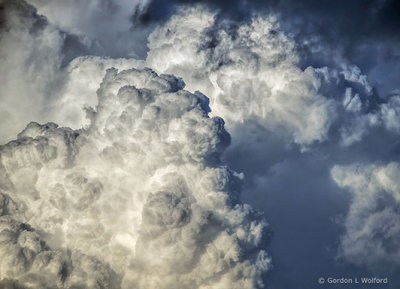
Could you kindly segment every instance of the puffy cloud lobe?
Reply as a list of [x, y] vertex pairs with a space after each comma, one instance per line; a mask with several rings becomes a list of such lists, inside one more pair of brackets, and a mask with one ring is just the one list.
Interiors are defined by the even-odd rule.
[[[43, 122], [54, 121], [63, 125], [75, 128], [80, 128], [88, 123], [82, 110], [83, 105], [96, 105], [97, 100], [95, 92], [101, 82], [106, 69], [113, 66], [125, 69], [140, 61], [121, 59], [112, 60], [98, 57], [97, 70], [84, 63], [77, 69], [77, 63], [84, 62], [85, 57], [72, 63], [68, 63], [75, 57], [88, 54], [114, 56], [122, 55], [128, 57], [127, 51], [139, 50], [134, 43], [144, 43], [135, 38], [146, 38], [148, 28], [135, 32], [130, 29], [131, 25], [128, 14], [134, 10], [135, 4], [130, 1], [115, 3], [111, 1], [90, 1], [86, 3], [74, 2], [66, 5], [57, 1], [41, 1], [7, 0], [0, 3], [0, 36], [2, 44], [0, 48], [1, 74], [0, 84], [2, 88], [0, 95], [1, 102], [0, 113], [1, 126], [0, 133], [0, 142], [4, 143], [11, 140], [17, 132], [23, 129], [28, 122], [33, 121]], [[111, 43], [115, 48], [117, 41], [120, 45], [113, 51], [102, 46]], [[103, 27], [99, 30], [91, 31], [91, 27]], [[82, 85], [82, 74], [84, 74], [86, 83]], [[127, 39], [133, 41], [132, 45], [127, 45]], [[83, 23], [76, 22], [75, 16], [79, 18]], [[115, 11], [110, 13], [109, 7], [114, 7]], [[126, 18], [124, 22], [116, 21], [120, 18]], [[96, 80], [91, 86], [89, 79]], [[92, 25], [91, 20], [96, 21], [97, 25]], [[82, 12], [90, 17], [82, 17]], [[66, 13], [67, 7], [72, 13]], [[107, 21], [110, 21], [116, 25], [110, 25]], [[102, 44], [98, 44], [100, 36]], [[121, 53], [122, 45], [125, 52]], [[115, 33], [116, 29], [122, 33]], [[108, 17], [109, 12], [113, 17]]]
[[1, 193], [0, 238], [1, 248], [0, 253], [1, 260], [0, 265], [0, 285], [4, 288], [96, 288], [99, 283], [104, 284], [105, 288], [118, 288], [119, 280], [117, 276], [108, 266], [103, 264], [94, 257], [87, 256], [81, 253], [75, 251], [51, 250], [39, 233], [34, 230], [29, 224], [19, 222], [13, 217], [24, 212], [18, 212], [18, 206], [10, 197]]
[[[8, 215], [4, 222], [4, 239], [8, 247], [1, 251], [4, 257], [0, 263], [1, 268], [9, 268], [11, 264], [18, 264], [12, 272], [2, 270], [0, 277], [5, 283], [32, 288], [43, 288], [44, 284], [59, 288], [74, 286], [78, 288], [172, 288], [254, 288], [262, 283], [261, 276], [269, 267], [269, 257], [259, 247], [265, 225], [262, 219], [255, 216], [249, 206], [237, 203], [237, 192], [232, 189], [232, 183], [240, 182], [241, 176], [221, 165], [219, 157], [230, 141], [222, 119], [208, 116], [208, 99], [201, 93], [193, 94], [183, 89], [183, 80], [169, 75], [158, 75], [150, 69], [130, 69], [119, 72], [115, 69], [109, 69], [98, 91], [98, 105], [88, 111], [91, 122], [87, 128], [80, 130], [59, 127], [53, 123], [42, 125], [31, 123], [18, 135], [18, 139], [0, 147], [0, 170], [3, 211]], [[43, 261], [42, 255], [51, 256]]]
[[100, 85], [108, 68], [114, 67], [121, 70], [125, 70], [132, 67], [139, 68], [144, 68], [144, 62], [139, 60], [121, 58], [115, 59], [96, 56], [83, 56], [76, 58], [69, 63], [64, 72], [65, 78], [65, 82], [59, 89], [56, 94], [57, 100], [54, 104], [53, 108], [48, 113], [50, 114], [49, 118], [62, 125], [77, 129], [83, 127], [87, 127], [90, 123], [90, 119], [87, 118], [87, 113], [82, 108], [94, 107], [98, 104], [98, 100], [96, 92]]
[[[394, 47], [398, 47], [400, 39], [398, 35], [400, 7], [397, 0], [390, 0], [382, 1], [378, 0], [360, 1], [337, 1], [333, 2], [278, 0], [268, 2], [255, 0], [243, 1], [203, 1], [195, 1], [221, 10], [222, 17], [239, 22], [249, 18], [255, 13], [277, 13], [284, 30], [293, 35], [302, 54], [302, 63], [317, 67], [328, 65], [336, 67], [341, 63], [353, 63], [363, 68], [375, 83], [381, 82], [381, 91], [389, 92], [397, 87], [399, 80], [399, 67], [398, 63], [399, 53]], [[158, 15], [152, 12], [162, 5], [165, 11], [171, 6], [187, 2], [181, 0], [164, 1], [152, 0], [148, 14], [153, 17]]]
[[216, 20], [216, 15], [203, 7], [197, 6], [181, 10], [149, 36], [149, 51], [146, 63], [158, 71], [170, 73], [183, 77], [190, 91], [199, 90], [210, 96], [213, 112], [225, 118], [229, 130], [235, 133], [236, 141], [247, 138], [246, 132], [240, 131], [240, 127], [259, 126], [258, 134], [263, 134], [267, 131], [283, 136], [289, 144], [293, 142], [299, 145], [303, 151], [310, 149], [310, 145], [327, 140], [333, 134], [339, 132], [341, 146], [349, 146], [363, 139], [373, 128], [383, 127], [392, 132], [397, 132], [396, 110], [398, 101], [396, 94], [382, 99], [376, 92], [367, 77], [358, 66], [338, 63], [339, 68], [324, 67], [320, 68], [308, 67], [302, 71], [300, 66], [296, 43], [282, 32], [274, 16], [256, 16], [246, 23], [236, 24]]
[[398, 122], [396, 117], [399, 107], [398, 94], [393, 94], [383, 98], [376, 93], [366, 77], [357, 66], [343, 66], [341, 70], [326, 67], [322, 68], [308, 68], [307, 70], [319, 80], [321, 84], [320, 90], [322, 94], [336, 102], [336, 113], [340, 116], [335, 123], [338, 128], [340, 136], [339, 143], [343, 146], [349, 146], [360, 141], [369, 134], [375, 128], [382, 128], [387, 130], [387, 132], [398, 134]]
[[385, 166], [359, 164], [345, 167], [335, 166], [331, 172], [333, 178], [340, 187], [346, 188], [352, 193], [353, 199], [348, 213], [344, 221], [346, 232], [341, 239], [341, 254], [352, 263], [359, 264], [366, 264], [370, 266], [375, 267], [386, 265], [393, 266], [399, 264], [400, 245], [399, 241], [400, 237], [399, 206], [400, 194], [399, 196], [400, 186], [398, 181], [400, 174], [400, 168], [398, 163], [393, 162]]
[[[215, 24], [215, 15], [203, 8], [192, 8], [181, 11], [149, 36], [149, 50], [147, 63], [157, 71], [171, 73], [183, 77], [190, 90], [199, 90], [210, 96], [213, 111], [225, 119], [229, 127], [234, 127], [236, 123], [240, 123], [253, 120], [270, 129], [277, 130], [283, 127], [288, 139], [304, 147], [316, 141], [321, 141], [325, 139], [331, 122], [334, 117], [334, 105], [319, 93], [319, 80], [309, 73], [298, 68], [298, 57], [294, 49], [294, 43], [280, 31], [274, 17], [255, 17], [250, 23], [241, 25], [232, 31], [227, 25]], [[167, 55], [169, 61], [164, 60]]]

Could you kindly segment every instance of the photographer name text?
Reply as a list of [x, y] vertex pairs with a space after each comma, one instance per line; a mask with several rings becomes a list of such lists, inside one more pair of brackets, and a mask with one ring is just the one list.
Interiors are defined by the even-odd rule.
[[388, 278], [366, 277], [345, 278], [345, 277], [338, 278], [330, 277], [324, 278], [322, 277], [318, 279], [318, 283], [323, 284], [387, 284], [388, 282]]

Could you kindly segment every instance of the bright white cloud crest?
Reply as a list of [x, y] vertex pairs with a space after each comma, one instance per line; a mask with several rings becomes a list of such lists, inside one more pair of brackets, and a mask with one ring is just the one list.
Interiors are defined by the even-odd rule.
[[[147, 64], [160, 72], [173, 74], [184, 78], [189, 90], [200, 90], [210, 97], [213, 111], [225, 119], [229, 127], [244, 121], [254, 120], [264, 126], [274, 130], [283, 127], [288, 139], [302, 146], [306, 146], [315, 141], [324, 141], [334, 114], [334, 107], [331, 102], [318, 93], [320, 82], [313, 74], [311, 69], [303, 71], [297, 67], [298, 57], [294, 49], [294, 42], [281, 32], [273, 16], [254, 18], [250, 23], [240, 26], [234, 34], [228, 32], [224, 26], [218, 27], [214, 22], [214, 14], [205, 10], [193, 9], [184, 11], [174, 16], [168, 22], [149, 36], [149, 50]], [[170, 61], [164, 61], [166, 56]]]

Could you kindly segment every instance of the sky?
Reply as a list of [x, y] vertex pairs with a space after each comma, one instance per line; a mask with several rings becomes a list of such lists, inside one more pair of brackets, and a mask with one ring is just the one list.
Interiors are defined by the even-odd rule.
[[[14, 289], [59, 288], [217, 289], [400, 288], [400, 68], [400, 2], [395, 0], [309, 1], [280, 0], [262, 1], [112, 0], [66, 1], [44, 0], [0, 0], [0, 288]], [[379, 278], [384, 283], [355, 284], [365, 278]], [[341, 278], [353, 281], [348, 284], [330, 283]]]

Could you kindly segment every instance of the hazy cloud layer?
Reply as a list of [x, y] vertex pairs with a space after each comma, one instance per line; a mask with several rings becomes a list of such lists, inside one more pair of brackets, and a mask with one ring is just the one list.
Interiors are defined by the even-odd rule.
[[339, 186], [347, 188], [353, 194], [350, 208], [345, 220], [346, 233], [341, 240], [341, 253], [348, 259], [357, 264], [367, 264], [371, 266], [378, 267], [385, 265], [387, 262], [398, 264], [399, 260], [400, 240], [399, 235], [400, 231], [399, 214], [399, 202], [400, 198], [399, 193], [400, 185], [398, 180], [400, 175], [400, 171], [398, 163], [390, 163], [386, 166], [368, 165], [361, 164], [345, 167], [335, 166], [332, 170], [332, 176]]
[[27, 2], [35, 7], [40, 15], [43, 15], [51, 23], [59, 29], [71, 35], [75, 35], [90, 51], [91, 54], [97, 54], [115, 57], [122, 57], [126, 56], [137, 57], [144, 57], [146, 50], [145, 43], [147, 31], [152, 28], [141, 27], [141, 30], [136, 29], [132, 22], [132, 18], [135, 13], [139, 15], [148, 4], [148, 0], [99, 0], [81, 1], [75, 0], [66, 2], [62, 1], [36, 0], [27, 0]]
[[0, 80], [1, 90], [0, 97], [2, 104], [0, 108], [0, 120], [2, 124], [0, 135], [2, 142], [9, 140], [31, 120], [44, 121], [46, 112], [52, 101], [50, 97], [53, 92], [52, 87], [58, 84], [57, 74], [62, 60], [61, 51], [65, 35], [51, 25], [47, 23], [46, 19], [36, 14], [34, 8], [21, 1], [10, 2], [3, 7], [4, 23], [1, 33], [0, 58], [1, 62], [0, 71], [2, 76]]

